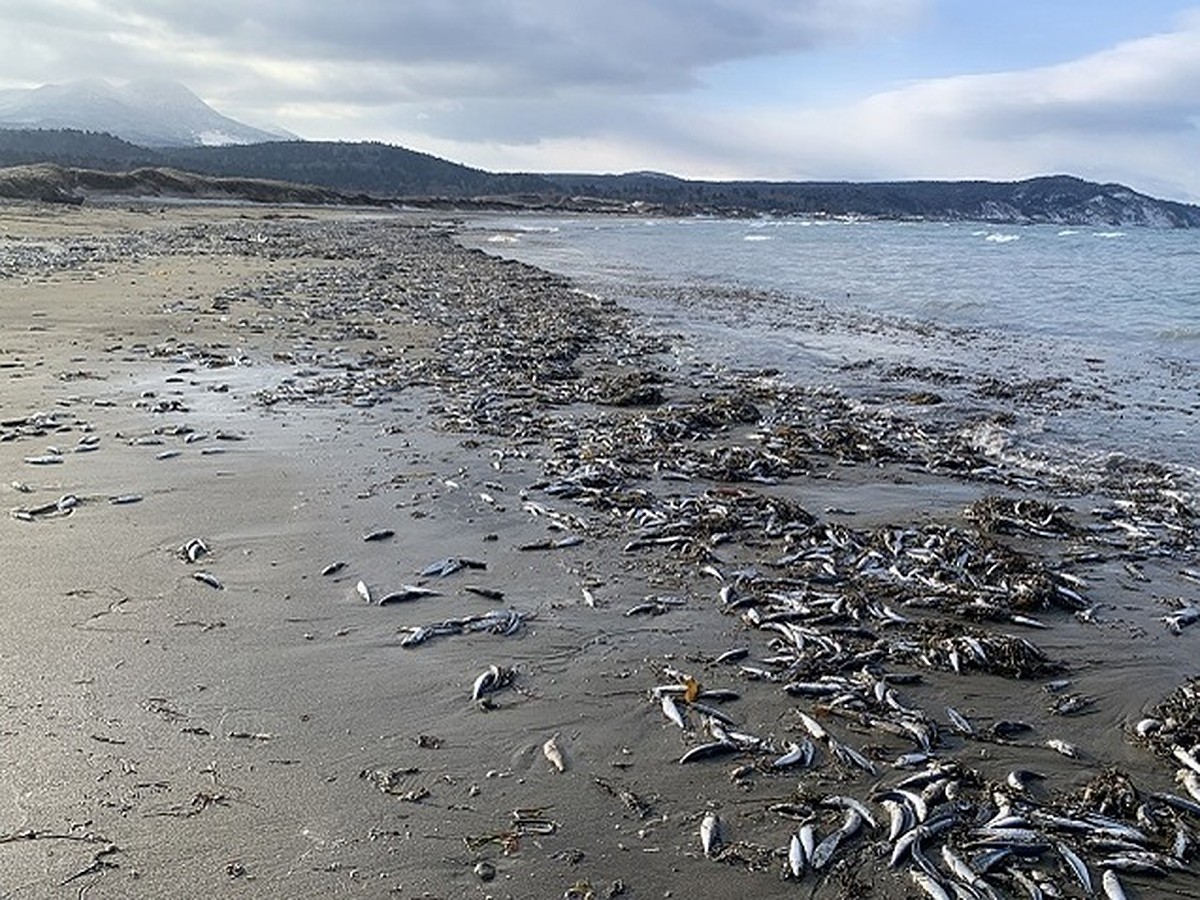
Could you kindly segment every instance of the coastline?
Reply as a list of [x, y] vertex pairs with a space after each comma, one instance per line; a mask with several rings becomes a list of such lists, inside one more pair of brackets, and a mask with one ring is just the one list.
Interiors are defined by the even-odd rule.
[[[26, 510], [73, 495], [77, 505], [2, 522], [5, 621], [0, 856], [12, 897], [214, 894], [409, 896], [661, 896], [687, 893], [840, 896], [874, 882], [875, 896], [905, 896], [912, 883], [879, 832], [851, 835], [824, 872], [783, 880], [789, 836], [805, 818], [824, 836], [840, 827], [846, 811], [820, 802], [831, 793], [860, 797], [905, 775], [887, 764], [912, 744], [784, 689], [784, 684], [860, 672], [921, 675], [918, 683], [895, 682], [899, 701], [940, 724], [935, 754], [962, 767], [962, 796], [983, 802], [1013, 767], [1038, 769], [1037, 801], [1056, 809], [1115, 765], [1145, 793], [1173, 789], [1173, 766], [1128, 738], [1128, 729], [1190, 674], [1192, 633], [1164, 629], [1165, 600], [1197, 594], [1180, 570], [1196, 564], [1195, 521], [1168, 476], [1149, 467], [1113, 473], [1110, 495], [1080, 495], [998, 468], [942, 434], [921, 438], [896, 421], [869, 421], [829, 393], [670, 362], [668, 339], [642, 333], [628, 313], [549, 274], [455, 246], [452, 224], [423, 215], [255, 208], [65, 209], [6, 207], [1, 218], [23, 261], [0, 281], [3, 464], [11, 507]], [[851, 564], [886, 529], [909, 529], [1010, 556], [1013, 579], [1037, 575], [1029, 600], [997, 612], [1045, 622], [1047, 630], [910, 603], [934, 590], [860, 581]], [[941, 627], [1026, 637], [1063, 670], [963, 675], [887, 648], [894, 633], [919, 642], [947, 638]], [[707, 739], [695, 709], [684, 732], [665, 720], [654, 687], [683, 683], [673, 670], [742, 695], [720, 708], [769, 746], [679, 766], [682, 753]], [[840, 593], [863, 605], [849, 620], [793, 617], [846, 643], [848, 658], [771, 668], [793, 638], [745, 618], [792, 589], [811, 606]], [[874, 777], [821, 753], [810, 771], [772, 770], [768, 761], [807, 733], [795, 710], [809, 711], [878, 766]], [[950, 704], [983, 728], [1021, 718], [1033, 737], [984, 739], [954, 735], [942, 710]], [[1062, 529], [1021, 529], [1016, 508], [982, 502], [995, 495], [1057, 505]], [[1056, 714], [1043, 684], [1060, 676], [1090, 705], [1082, 716]], [[376, 596], [418, 583], [439, 595], [370, 606], [355, 591], [360, 579]], [[490, 664], [516, 674], [480, 707], [471, 685]], [[1088, 618], [1045, 604], [1045, 583], [1086, 595]], [[718, 815], [724, 848], [706, 860], [698, 834], [707, 812]], [[403, 647], [413, 628], [452, 621], [460, 630]], [[715, 660], [737, 646], [772, 680]], [[486, 564], [438, 576], [418, 574], [444, 558]], [[1143, 880], [1122, 874], [1143, 889], [1190, 885], [1190, 874]], [[542, 754], [555, 734], [566, 764], [558, 773]], [[176, 552], [197, 537], [210, 549], [192, 564]], [[908, 623], [880, 621], [871, 606], [881, 599]], [[1043, 746], [1056, 737], [1079, 746], [1070, 759]], [[758, 601], [730, 607], [724, 586]], [[498, 609], [516, 612], [491, 634]], [[1062, 570], [1088, 584], [1054, 581]]]

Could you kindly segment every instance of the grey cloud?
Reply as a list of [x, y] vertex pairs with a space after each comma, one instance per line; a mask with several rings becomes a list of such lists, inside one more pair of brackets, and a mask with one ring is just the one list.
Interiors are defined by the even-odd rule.
[[648, 92], [675, 91], [695, 85], [697, 72], [704, 67], [764, 54], [791, 52], [893, 26], [915, 15], [925, 0], [570, 0], [344, 0], [264, 0], [252, 3], [217, 0], [201, 3], [179, 3], [174, 0], [117, 0], [106, 5], [118, 26], [153, 30], [181, 42], [210, 43], [248, 57], [395, 66], [405, 71], [434, 68], [426, 82], [431, 91], [443, 83], [461, 97], [464, 80], [439, 78], [437, 69], [458, 64], [474, 76], [469, 90], [481, 96], [514, 89], [552, 91], [564, 86]]

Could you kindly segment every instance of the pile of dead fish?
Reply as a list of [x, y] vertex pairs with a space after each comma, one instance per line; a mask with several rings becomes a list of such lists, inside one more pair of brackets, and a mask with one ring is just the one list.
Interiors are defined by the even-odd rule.
[[[775, 778], [832, 768], [839, 784], [871, 782], [859, 790], [825, 793], [812, 786], [828, 780], [803, 776], [791, 800], [771, 802], [766, 811], [789, 823], [773, 848], [735, 837], [733, 822], [709, 811], [699, 827], [704, 856], [754, 869], [777, 864], [786, 878], [820, 884], [853, 881], [854, 872], [884, 857], [888, 869], [905, 874], [920, 891], [933, 898], [1092, 895], [1100, 887], [1110, 898], [1124, 897], [1121, 876], [1133, 872], [1140, 880], [1188, 872], [1194, 832], [1200, 821], [1200, 803], [1166, 791], [1143, 797], [1121, 773], [1107, 769], [1074, 795], [1043, 791], [1038, 773], [1014, 768], [1000, 784], [947, 755], [968, 745], [1009, 744], [1031, 730], [1021, 722], [996, 722], [988, 729], [978, 728], [950, 706], [940, 718], [913, 706], [898, 693], [911, 677], [866, 669], [784, 685], [787, 694], [821, 700], [807, 707], [792, 706], [791, 713], [803, 736], [783, 741], [747, 728], [729, 709], [741, 694], [733, 690], [704, 688], [690, 675], [671, 669], [650, 694], [666, 720], [699, 739], [677, 761], [701, 766], [713, 758], [734, 762], [731, 779]], [[737, 663], [746, 671], [746, 649], [713, 660], [714, 666]], [[857, 750], [848, 737], [853, 731], [869, 730], [875, 741]], [[1074, 746], [1053, 737], [1043, 745], [1063, 755], [1075, 756]], [[884, 744], [901, 744], [888, 760]]]
[[1200, 763], [1197, 755], [1200, 751], [1200, 678], [1193, 677], [1183, 683], [1170, 695], [1152, 709], [1147, 717], [1139, 721], [1133, 728], [1135, 737], [1146, 743], [1160, 755], [1183, 766], [1183, 770], [1193, 773], [1187, 779], [1197, 785], [1196, 801], [1200, 801], [1200, 782], [1194, 781], [1200, 773]]

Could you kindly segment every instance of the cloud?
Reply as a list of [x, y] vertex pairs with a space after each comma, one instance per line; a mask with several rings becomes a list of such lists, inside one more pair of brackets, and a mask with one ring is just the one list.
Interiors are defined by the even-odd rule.
[[93, 76], [115, 79], [166, 77], [182, 80], [223, 112], [248, 121], [281, 125], [310, 138], [382, 139], [491, 169], [594, 170], [658, 169], [696, 177], [761, 177], [778, 179], [1009, 178], [1064, 171], [1181, 197], [1200, 198], [1200, 93], [1200, 11], [1181, 18], [1175, 30], [1119, 44], [1098, 53], [1040, 68], [924, 80], [872, 94], [835, 107], [775, 101], [764, 83], [757, 102], [715, 105], [712, 86], [747, 63], [764, 73], [773, 59], [785, 73], [799, 58], [825, 48], [883, 41], [938, 13], [934, 0], [568, 0], [214, 0], [0, 0], [0, 88]]
[[[362, 67], [394, 76], [372, 84], [381, 102], [418, 95], [427, 101], [475, 96], [500, 96], [516, 88], [542, 95], [565, 89], [651, 93], [682, 90], [699, 85], [699, 72], [707, 67], [771, 54], [801, 51], [910, 21], [926, 0], [521, 0], [261, 0], [206, 0], [202, 3], [180, 3], [175, 0], [46, 0], [0, 0], [0, 18], [21, 23], [19, 30], [59, 35], [64, 44], [102, 46], [108, 41], [139, 47], [141, 59], [161, 63], [191, 59], [243, 60], [263, 74], [297, 64], [330, 73], [329, 88], [345, 80], [340, 69]], [[310, 87], [321, 94], [321, 76]]]
[[761, 177], [784, 179], [1017, 178], [1065, 171], [1101, 181], [1118, 180], [1146, 190], [1200, 200], [1200, 98], [1193, 86], [1200, 83], [1200, 16], [1185, 17], [1175, 31], [1133, 40], [1075, 60], [1034, 69], [926, 80], [865, 97], [857, 103], [835, 108], [759, 108], [675, 118], [667, 108], [657, 126], [670, 146], [685, 147], [691, 170], [718, 176], [754, 168]]

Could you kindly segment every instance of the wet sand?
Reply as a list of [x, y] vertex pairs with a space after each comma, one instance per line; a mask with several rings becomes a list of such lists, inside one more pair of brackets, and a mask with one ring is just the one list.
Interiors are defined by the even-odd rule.
[[[1132, 544], [1102, 528], [1113, 495], [930, 461], [957, 447], [949, 437], [905, 458], [887, 448], [905, 430], [880, 421], [798, 452], [786, 417], [810, 403], [814, 422], [851, 418], [832, 399], [700, 366], [675, 368], [668, 338], [644, 334], [627, 314], [544, 273], [455, 246], [451, 227], [416, 214], [202, 206], [62, 209], [31, 205], [0, 208], [0, 467], [11, 516], [0, 520], [0, 897], [335, 896], [423, 897], [918, 896], [906, 863], [890, 868], [886, 825], [851, 836], [823, 871], [786, 877], [789, 836], [807, 820], [822, 838], [842, 825], [846, 811], [820, 802], [839, 793], [862, 799], [908, 774], [889, 765], [913, 743], [782, 688], [788, 681], [919, 673], [918, 683], [895, 682], [896, 700], [938, 724], [935, 757], [960, 765], [963, 796], [982, 805], [1013, 768], [1039, 771], [1032, 799], [1060, 812], [1097, 776], [1115, 766], [1143, 792], [1175, 790], [1175, 765], [1130, 738], [1128, 729], [1196, 670], [1195, 629], [1172, 635], [1160, 621], [1174, 598], [1196, 600], [1194, 524], [1184, 513]], [[1063, 502], [1076, 529], [1057, 538], [992, 532], [988, 538], [1084, 580], [1088, 617], [1055, 607], [1023, 610], [1050, 628], [982, 621], [969, 627], [1029, 638], [1091, 704], [1080, 715], [1055, 715], [1043, 673], [1016, 679], [898, 656], [897, 639], [934, 640], [921, 626], [948, 618], [848, 575], [838, 554], [884, 529], [978, 529], [963, 511], [989, 495]], [[767, 600], [786, 579], [812, 601], [867, 593], [862, 621], [805, 622], [874, 655], [821, 672], [769, 662], [789, 649], [740, 608], [721, 608], [722, 583]], [[741, 695], [721, 705], [738, 730], [765, 743], [681, 766], [682, 753], [713, 738], [685, 701], [686, 731], [666, 721], [655, 686], [684, 690], [683, 676]], [[769, 761], [806, 734], [799, 708], [877, 765], [872, 776], [819, 750], [811, 769], [772, 769]], [[947, 704], [967, 715], [981, 735], [998, 720], [1023, 720], [1034, 728], [1011, 741], [962, 737], [947, 724]], [[1131, 896], [1195, 895], [1194, 877], [1121, 875]], [[1040, 870], [1066, 897], [1082, 894], [1053, 852], [1019, 867]], [[471, 699], [472, 684], [491, 664], [515, 675], [481, 703]], [[363, 602], [359, 581], [376, 597], [416, 584], [438, 594], [381, 606]], [[698, 832], [707, 813], [719, 816], [720, 843], [706, 859]], [[451, 621], [459, 630], [412, 645], [413, 628]], [[420, 572], [444, 557], [476, 564], [440, 577]], [[873, 620], [871, 601], [888, 601], [908, 624]], [[813, 555], [828, 571], [779, 561], [826, 542]], [[553, 735], [566, 760], [559, 773], [542, 752]], [[1052, 737], [1079, 747], [1073, 760], [1043, 746]], [[193, 561], [178, 552], [196, 538], [208, 549]], [[715, 662], [736, 647], [750, 649], [741, 662]], [[660, 614], [626, 615], [652, 597]], [[993, 882], [1005, 895], [1018, 885], [1003, 872]]]

